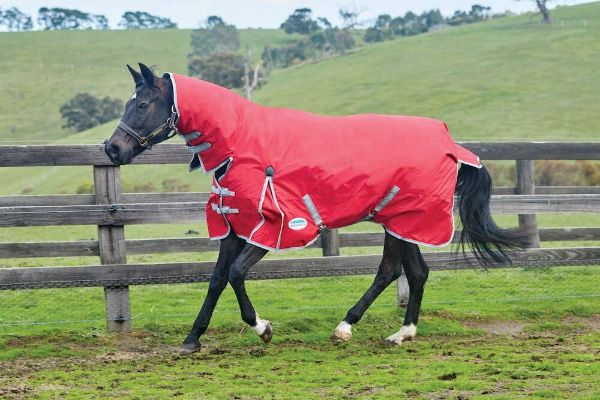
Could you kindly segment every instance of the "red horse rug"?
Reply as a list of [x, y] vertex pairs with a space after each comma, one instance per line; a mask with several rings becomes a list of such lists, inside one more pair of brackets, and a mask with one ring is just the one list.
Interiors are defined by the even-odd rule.
[[305, 247], [314, 241], [322, 230], [337, 228], [368, 220], [383, 225], [386, 231], [395, 237], [420, 244], [439, 246], [450, 242], [454, 233], [453, 202], [459, 162], [481, 168], [478, 157], [453, 141], [444, 122], [428, 118], [386, 115], [320, 116], [296, 110], [264, 107], [248, 101], [232, 91], [207, 82], [171, 73], [176, 107], [179, 117], [176, 127], [193, 154], [190, 171], [203, 166], [206, 173], [216, 173], [206, 211], [209, 234], [212, 239], [224, 238], [233, 229], [236, 235], [255, 245], [271, 250]]

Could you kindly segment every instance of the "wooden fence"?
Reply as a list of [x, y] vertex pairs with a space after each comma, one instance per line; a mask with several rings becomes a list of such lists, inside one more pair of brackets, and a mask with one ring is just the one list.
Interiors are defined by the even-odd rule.
[[[14, 243], [0, 243], [0, 258], [58, 257], [73, 256], [99, 256], [99, 266], [7, 268], [0, 269], [0, 289], [97, 286], [105, 287], [107, 328], [112, 331], [129, 331], [131, 326], [128, 285], [208, 281], [213, 267], [213, 262], [142, 264], [127, 264], [126, 254], [209, 251], [218, 249], [218, 244], [205, 238], [187, 238], [126, 240], [124, 232], [124, 225], [188, 222], [203, 222], [207, 193], [121, 193], [120, 167], [112, 165], [99, 145], [71, 145], [67, 146], [0, 146], [0, 167], [63, 166], [93, 166], [95, 194], [20, 196], [0, 196], [0, 227], [71, 225], [97, 225], [98, 240]], [[600, 247], [586, 247], [555, 249], [539, 249], [539, 241], [569, 241], [600, 240], [600, 228], [537, 228], [535, 214], [562, 212], [600, 212], [600, 187], [534, 187], [533, 160], [600, 160], [600, 142], [559, 143], [555, 142], [469, 142], [461, 143], [485, 160], [517, 160], [517, 187], [495, 189], [491, 210], [496, 214], [519, 214], [519, 225], [528, 232], [533, 248], [517, 253], [513, 266], [600, 265]], [[251, 270], [249, 279], [269, 279], [375, 273], [381, 256], [339, 256], [340, 247], [382, 245], [384, 233], [341, 233], [330, 231], [311, 246], [323, 248], [323, 255], [333, 257], [275, 260], [264, 260]], [[189, 154], [182, 145], [161, 145], [137, 158], [134, 164], [186, 164], [189, 160]], [[425, 258], [433, 270], [472, 268], [476, 265], [472, 256], [457, 259], [449, 252], [425, 253]], [[399, 296], [406, 296], [405, 282], [399, 281]], [[187, 173], [183, 166], [180, 173]]]

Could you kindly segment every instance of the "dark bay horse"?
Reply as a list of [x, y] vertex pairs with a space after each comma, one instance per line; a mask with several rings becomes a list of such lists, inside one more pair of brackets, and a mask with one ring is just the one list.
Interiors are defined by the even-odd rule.
[[[105, 152], [113, 163], [121, 165], [130, 163], [136, 156], [173, 136], [177, 131], [178, 110], [171, 75], [156, 76], [146, 65], [140, 63], [140, 73], [127, 65], [135, 84], [135, 92], [127, 104], [121, 121], [110, 139], [105, 142]], [[386, 230], [383, 257], [373, 283], [335, 329], [332, 337], [333, 341], [346, 341], [351, 338], [353, 325], [359, 321], [367, 309], [384, 289], [405, 271], [410, 291], [404, 322], [400, 330], [385, 339], [391, 343], [400, 344], [415, 337], [422, 297], [429, 270], [415, 241], [403, 238]], [[266, 255], [269, 249], [259, 245], [245, 237], [238, 236], [234, 230], [228, 228], [227, 233], [220, 237], [220, 251], [204, 302], [190, 332], [183, 343], [183, 353], [188, 354], [200, 350], [200, 336], [205, 333], [218, 299], [228, 282], [233, 286], [240, 307], [242, 319], [251, 326], [263, 341], [268, 342], [272, 339], [272, 326], [270, 322], [259, 318], [246, 292], [245, 277], [248, 270]], [[489, 208], [492, 182], [487, 170], [479, 164], [476, 168], [467, 164], [460, 168], [455, 186], [450, 187], [460, 199], [459, 213], [463, 228], [459, 243], [463, 247], [468, 244], [481, 264], [510, 263], [510, 251], [522, 244], [522, 236], [515, 232], [499, 228], [492, 219]], [[217, 182], [228, 170], [228, 163], [213, 168]], [[288, 225], [292, 229], [303, 229], [308, 224], [305, 218], [294, 218], [296, 226]], [[263, 192], [272, 181], [273, 173], [268, 167]], [[212, 209], [225, 214], [225, 207], [217, 207]], [[273, 188], [272, 195], [275, 204], [279, 208]], [[197, 146], [201, 152], [211, 146]], [[178, 132], [183, 136], [191, 136], [190, 132]], [[194, 132], [194, 138], [201, 136], [202, 132]], [[224, 189], [217, 186], [217, 191]]]

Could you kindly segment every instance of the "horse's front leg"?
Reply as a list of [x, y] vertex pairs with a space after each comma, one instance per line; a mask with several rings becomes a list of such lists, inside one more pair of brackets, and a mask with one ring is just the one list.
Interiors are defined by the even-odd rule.
[[246, 292], [245, 285], [245, 278], [248, 270], [267, 254], [268, 250], [255, 246], [251, 244], [247, 244], [244, 248], [239, 256], [230, 267], [229, 276], [229, 281], [234, 290], [240, 307], [242, 320], [252, 327], [260, 338], [265, 342], [270, 342], [272, 335], [272, 327], [270, 321], [262, 320], [258, 317], [252, 304]]
[[217, 262], [214, 269], [209, 286], [207, 295], [190, 332], [183, 343], [182, 354], [190, 354], [200, 350], [201, 346], [198, 338], [205, 333], [219, 297], [227, 284], [230, 267], [240, 254], [245, 245], [245, 241], [237, 237], [232, 231], [227, 237], [221, 240], [220, 250]]

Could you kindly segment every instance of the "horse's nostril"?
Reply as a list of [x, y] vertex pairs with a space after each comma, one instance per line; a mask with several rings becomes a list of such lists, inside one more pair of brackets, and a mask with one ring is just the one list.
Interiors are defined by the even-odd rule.
[[106, 147], [106, 151], [109, 156], [114, 157], [118, 156], [120, 150], [118, 145], [114, 143], [110, 144], [107, 144]]

